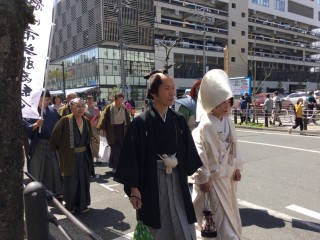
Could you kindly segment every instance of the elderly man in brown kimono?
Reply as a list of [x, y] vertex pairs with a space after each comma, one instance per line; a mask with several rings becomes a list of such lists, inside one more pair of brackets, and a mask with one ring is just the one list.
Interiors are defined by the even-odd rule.
[[66, 203], [66, 208], [72, 212], [79, 211], [83, 213], [87, 212], [91, 201], [90, 196], [90, 174], [94, 176], [93, 159], [90, 145], [92, 137], [90, 122], [84, 115], [85, 107], [83, 100], [78, 98], [71, 100], [70, 105], [72, 113], [61, 118], [54, 127], [50, 142], [50, 148], [58, 150], [59, 154], [60, 168], [64, 181], [64, 200]]
[[111, 148], [111, 154], [109, 162], [109, 167], [113, 168], [113, 172], [115, 172], [118, 165], [119, 158], [121, 153], [122, 146], [124, 139], [128, 126], [131, 122], [129, 113], [123, 105], [124, 96], [121, 92], [115, 95], [115, 101], [107, 106], [103, 111], [100, 118], [99, 122], [97, 126], [100, 135], [107, 138], [108, 143]]

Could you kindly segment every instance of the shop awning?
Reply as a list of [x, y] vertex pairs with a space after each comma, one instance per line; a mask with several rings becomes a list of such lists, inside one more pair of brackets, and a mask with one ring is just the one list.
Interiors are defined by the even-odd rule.
[[63, 91], [61, 90], [51, 90], [49, 91], [51, 95], [62, 95], [63, 93]]
[[70, 89], [66, 89], [66, 93], [71, 92], [79, 93], [83, 93], [94, 89], [98, 87], [96, 86], [90, 86], [90, 87], [74, 88]]
[[[94, 89], [98, 87], [96, 86], [90, 86], [90, 87], [74, 88], [70, 89], [66, 89], [66, 94], [68, 94], [68, 92], [83, 93]], [[59, 95], [63, 94], [63, 91], [61, 90], [51, 90], [50, 93], [52, 95]]]

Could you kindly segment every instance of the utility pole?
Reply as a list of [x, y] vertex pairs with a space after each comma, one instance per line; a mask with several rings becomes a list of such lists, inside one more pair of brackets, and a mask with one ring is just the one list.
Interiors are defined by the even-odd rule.
[[230, 74], [229, 61], [229, 50], [227, 44], [224, 49], [224, 70], [227, 74], [230, 78]]
[[205, 54], [206, 38], [205, 40], [206, 36], [205, 21], [205, 7], [203, 7], [203, 22], [202, 20], [203, 26], [203, 76], [205, 75], [206, 71], [206, 58]]
[[61, 64], [62, 68], [62, 74], [63, 86], [63, 90], [64, 98], [66, 96], [66, 92], [65, 79], [65, 67], [64, 62], [63, 60]]
[[125, 70], [124, 57], [124, 49], [123, 32], [123, 28], [122, 9], [122, 0], [119, 0], [119, 40], [120, 61], [120, 68], [121, 86], [122, 92], [124, 95], [124, 99], [127, 99], [126, 78]]
[[63, 60], [61, 64], [59, 64], [49, 63], [49, 65], [61, 66], [62, 68], [62, 89], [64, 96], [66, 96], [66, 92], [65, 89], [66, 91], [65, 80], [65, 65]]
[[205, 53], [206, 39], [205, 40], [206, 36], [205, 28], [205, 24], [204, 22], [203, 31], [203, 75], [205, 75], [206, 71], [206, 58]]

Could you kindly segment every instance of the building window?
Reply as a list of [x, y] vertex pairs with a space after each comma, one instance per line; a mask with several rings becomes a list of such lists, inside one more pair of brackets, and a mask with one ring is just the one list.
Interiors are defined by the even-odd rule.
[[245, 48], [241, 48], [241, 53], [245, 53]]
[[244, 36], [245, 36], [245, 31], [241, 31], [241, 35]]
[[318, 12], [318, 21], [320, 21], [320, 12]]
[[236, 40], [234, 39], [232, 39], [231, 42], [232, 44], [236, 44]]
[[269, 7], [269, 0], [252, 0], [252, 3], [260, 5], [267, 7]]
[[236, 61], [235, 57], [231, 57], [231, 62], [235, 62]]
[[236, 8], [236, 4], [234, 3], [232, 3], [232, 8]]
[[284, 13], [285, 9], [285, 0], [276, 0], [275, 5], [275, 9], [281, 11], [283, 11]]
[[232, 26], [235, 27], [236, 26], [236, 22], [232, 21]]
[[246, 15], [243, 11], [241, 15], [242, 15], [242, 18], [245, 18], [246, 16]]
[[317, 0], [317, 4], [320, 5], [320, 0]]

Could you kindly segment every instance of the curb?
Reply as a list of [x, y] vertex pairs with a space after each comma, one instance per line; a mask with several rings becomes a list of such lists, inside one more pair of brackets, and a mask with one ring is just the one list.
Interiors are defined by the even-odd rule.
[[[239, 128], [261, 131], [268, 131], [285, 132], [289, 134], [288, 132], [288, 128], [284, 129], [279, 128], [275, 128], [269, 127], [271, 128], [261, 127], [262, 128], [257, 127], [243, 126], [235, 125], [235, 128]], [[320, 136], [320, 128], [318, 131], [314, 130], [306, 130], [302, 132], [304, 133], [300, 135], [313, 136]], [[299, 135], [299, 131], [294, 132], [293, 130], [292, 135]], [[286, 127], [285, 125], [284, 127]], [[290, 127], [289, 125], [288, 127]]]

